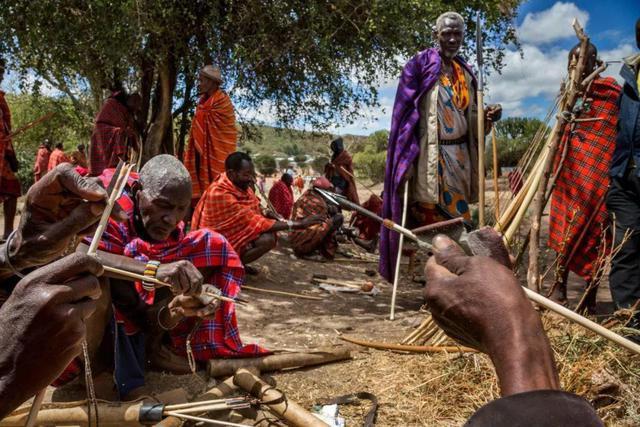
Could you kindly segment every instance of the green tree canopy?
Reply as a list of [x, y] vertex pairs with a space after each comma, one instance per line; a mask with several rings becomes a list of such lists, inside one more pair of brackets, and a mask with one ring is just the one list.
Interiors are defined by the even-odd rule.
[[[122, 87], [142, 93], [143, 113], [139, 119], [144, 130], [146, 158], [161, 152], [174, 152], [174, 119], [178, 119], [177, 146], [182, 150], [197, 95], [196, 80], [198, 68], [207, 63], [218, 64], [241, 119], [244, 111], [255, 111], [266, 105], [279, 125], [289, 126], [303, 123], [317, 128], [353, 121], [365, 107], [378, 105], [377, 87], [381, 79], [395, 77], [406, 58], [433, 44], [431, 31], [438, 15], [447, 10], [458, 10], [466, 19], [467, 42], [464, 53], [474, 52], [475, 10], [481, 10], [485, 23], [485, 62], [499, 70], [504, 47], [516, 39], [510, 23], [521, 0], [464, 1], [460, 0], [377, 0], [365, 2], [313, 0], [247, 1], [213, 0], [174, 1], [166, 0], [99, 0], [84, 2], [69, 0], [5, 0], [0, 11], [0, 53], [9, 56], [11, 67], [20, 71], [25, 79], [31, 73], [66, 94], [77, 110], [77, 116], [91, 119], [103, 100], [107, 90]], [[89, 102], [91, 110], [84, 108], [83, 98]]]
[[[496, 128], [496, 136], [498, 152], [498, 159], [500, 167], [508, 167], [516, 166], [525, 153], [539, 129], [548, 132], [549, 130], [545, 123], [536, 118], [516, 117], [511, 117], [499, 121], [495, 124]], [[486, 159], [492, 159], [490, 139], [487, 139], [487, 144]]]

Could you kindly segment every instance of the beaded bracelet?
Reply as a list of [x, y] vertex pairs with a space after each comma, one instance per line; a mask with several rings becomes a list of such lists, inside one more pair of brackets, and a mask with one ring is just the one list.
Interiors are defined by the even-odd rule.
[[[144, 276], [152, 278], [156, 278], [158, 268], [162, 264], [158, 261], [150, 260], [146, 264], [144, 272]], [[145, 290], [149, 292], [155, 289], [155, 285], [151, 282], [147, 282], [143, 281], [142, 285]]]

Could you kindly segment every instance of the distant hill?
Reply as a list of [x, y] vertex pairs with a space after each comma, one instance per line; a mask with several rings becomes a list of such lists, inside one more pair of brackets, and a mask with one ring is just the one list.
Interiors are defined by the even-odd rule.
[[367, 136], [349, 135], [337, 135], [321, 132], [311, 132], [279, 128], [267, 126], [243, 126], [241, 138], [238, 145], [241, 150], [250, 152], [252, 156], [264, 154], [276, 157], [289, 157], [303, 154], [313, 158], [320, 156], [328, 157], [330, 153], [329, 145], [330, 141], [338, 136], [342, 136], [346, 147], [349, 151], [353, 151], [356, 145], [363, 144], [367, 141]]

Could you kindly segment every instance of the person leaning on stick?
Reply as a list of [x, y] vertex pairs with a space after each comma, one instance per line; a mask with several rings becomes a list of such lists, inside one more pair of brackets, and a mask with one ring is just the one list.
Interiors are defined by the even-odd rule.
[[466, 425], [471, 426], [513, 427], [522, 426], [604, 426], [588, 402], [579, 396], [561, 390], [558, 375], [549, 342], [543, 330], [540, 318], [532, 306], [511, 270], [509, 257], [500, 235], [488, 227], [481, 230], [482, 238], [491, 250], [492, 257], [476, 256], [467, 256], [455, 242], [443, 235], [437, 236], [433, 242], [436, 254], [427, 261], [425, 270], [426, 284], [424, 293], [427, 304], [435, 321], [448, 335], [464, 345], [478, 349], [489, 356], [495, 368], [502, 397], [485, 405], [473, 414]]

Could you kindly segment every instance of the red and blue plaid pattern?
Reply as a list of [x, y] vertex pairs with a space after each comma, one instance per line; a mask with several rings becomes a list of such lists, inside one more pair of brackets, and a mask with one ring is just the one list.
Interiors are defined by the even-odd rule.
[[[609, 165], [614, 152], [618, 111], [617, 100], [621, 89], [612, 77], [594, 80], [586, 98], [591, 98], [590, 108], [578, 118], [599, 118], [603, 120], [576, 123], [572, 133], [568, 124], [555, 160], [557, 169], [561, 153], [566, 149], [567, 153], [552, 193], [549, 230], [549, 246], [559, 254], [559, 265], [567, 268], [587, 280], [591, 280], [595, 262], [602, 244], [607, 242], [602, 233], [608, 220], [608, 215], [605, 204], [601, 202], [605, 196], [609, 182]], [[575, 247], [575, 253], [566, 266], [566, 259]], [[578, 241], [584, 227], [588, 227], [582, 241]], [[590, 224], [587, 223], [597, 208], [598, 210]]]
[[[208, 229], [202, 229], [185, 234], [183, 222], [177, 228], [167, 241], [160, 243], [150, 243], [137, 236], [133, 223], [134, 209], [133, 201], [126, 190], [117, 202], [127, 213], [129, 218], [127, 222], [120, 223], [110, 220], [99, 246], [100, 250], [122, 255], [142, 261], [155, 260], [166, 263], [182, 260], [188, 260], [197, 267], [212, 270], [211, 276], [205, 279], [221, 290], [223, 295], [234, 298], [239, 294], [244, 280], [244, 269], [238, 256], [223, 236]], [[222, 302], [213, 319], [204, 319], [192, 338], [191, 345], [196, 360], [203, 361], [218, 357], [249, 357], [270, 352], [256, 345], [243, 346], [239, 335], [234, 303]], [[194, 325], [196, 319], [184, 319], [177, 327], [170, 331], [172, 348], [177, 354], [186, 355], [186, 340]], [[148, 304], [153, 304], [156, 291], [146, 292], [139, 281], [134, 284], [141, 298]], [[107, 184], [113, 174], [113, 169], [105, 171], [101, 178]], [[133, 173], [128, 183], [132, 184], [138, 177]], [[126, 322], [127, 330], [132, 331], [130, 322]]]

